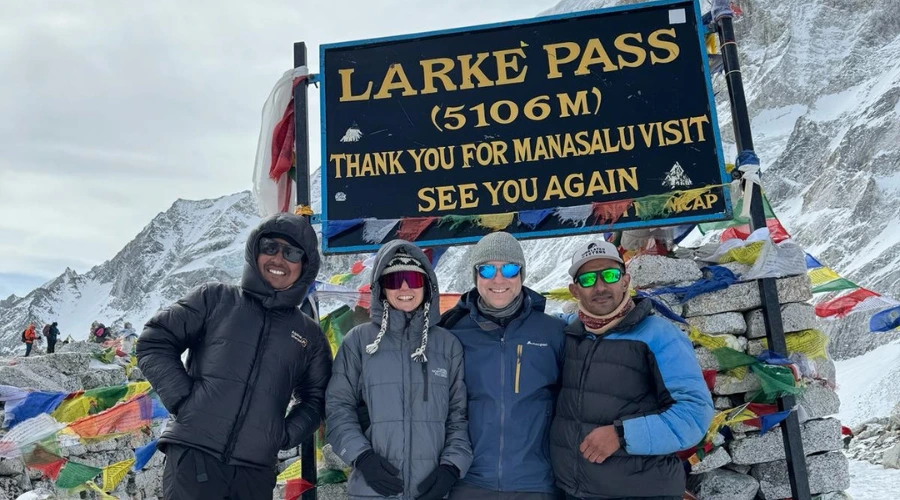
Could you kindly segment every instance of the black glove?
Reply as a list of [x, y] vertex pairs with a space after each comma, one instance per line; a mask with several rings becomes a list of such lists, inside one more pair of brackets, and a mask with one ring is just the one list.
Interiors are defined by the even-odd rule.
[[403, 492], [403, 481], [399, 476], [399, 470], [391, 464], [384, 458], [371, 450], [367, 450], [360, 455], [356, 460], [355, 466], [362, 474], [367, 484], [375, 491], [384, 497], [398, 495]]
[[419, 495], [416, 500], [440, 500], [447, 494], [458, 479], [460, 475], [460, 471], [453, 465], [442, 464], [436, 468], [419, 484], [418, 489]]

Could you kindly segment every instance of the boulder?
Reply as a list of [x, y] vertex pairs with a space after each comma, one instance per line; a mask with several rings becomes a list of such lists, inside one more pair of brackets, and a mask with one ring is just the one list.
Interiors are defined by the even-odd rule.
[[[795, 332], [815, 328], [818, 324], [818, 319], [815, 314], [813, 305], [806, 303], [789, 303], [781, 306], [781, 310], [783, 327], [783, 332]], [[755, 309], [744, 314], [747, 326], [747, 337], [753, 339], [758, 338], [762, 338], [766, 336], [762, 311], [761, 309]]]
[[[847, 458], [840, 452], [831, 452], [823, 454], [806, 457], [810, 489], [812, 495], [846, 490], [850, 486], [849, 463]], [[752, 466], [751, 475], [759, 481], [760, 485], [759, 495], [764, 500], [791, 498], [791, 493], [786, 460], [780, 460]]]
[[714, 335], [720, 334], [741, 335], [745, 334], [747, 326], [743, 314], [736, 312], [725, 312], [727, 313], [716, 314], [705, 316], [696, 316], [687, 318], [688, 323], [692, 326], [696, 327], [702, 333]]
[[699, 494], [699, 498], [706, 500], [754, 500], [759, 489], [759, 482], [751, 476], [723, 469], [717, 469], [703, 474], [698, 481], [700, 487], [695, 489]]
[[641, 289], [679, 284], [686, 282], [693, 282], [701, 279], [702, 275], [698, 264], [692, 260], [676, 259], [653, 255], [639, 255], [630, 260], [628, 267], [628, 272], [631, 276], [631, 286], [637, 289]]

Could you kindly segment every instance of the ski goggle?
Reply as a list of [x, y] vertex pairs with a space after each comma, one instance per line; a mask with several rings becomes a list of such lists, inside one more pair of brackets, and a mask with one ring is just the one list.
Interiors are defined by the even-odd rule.
[[599, 276], [605, 284], [613, 284], [619, 282], [622, 276], [622, 270], [618, 268], [610, 268], [597, 271], [592, 271], [580, 274], [574, 280], [583, 288], [589, 288], [594, 286], [597, 282]]
[[424, 288], [426, 281], [426, 277], [424, 274], [414, 271], [398, 271], [382, 276], [380, 281], [383, 288], [391, 290], [396, 290], [402, 288], [404, 281], [410, 289]]
[[272, 256], [276, 255], [281, 251], [283, 258], [287, 261], [293, 263], [300, 263], [306, 253], [301, 249], [288, 244], [284, 244], [269, 238], [264, 237], [259, 240], [259, 252], [266, 255]]
[[498, 267], [501, 274], [505, 278], [510, 279], [518, 276], [521, 270], [521, 266], [513, 263], [507, 263], [500, 266], [497, 266], [489, 264], [484, 264], [476, 266], [479, 276], [485, 279], [492, 279], [497, 275]]

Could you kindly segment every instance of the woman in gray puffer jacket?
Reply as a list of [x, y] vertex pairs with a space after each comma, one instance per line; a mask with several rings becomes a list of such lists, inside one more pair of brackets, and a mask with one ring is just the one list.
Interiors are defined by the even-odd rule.
[[[395, 497], [403, 499], [436, 500], [444, 497], [456, 481], [466, 473], [472, 461], [472, 452], [468, 434], [462, 345], [449, 331], [436, 326], [440, 315], [437, 279], [429, 260], [417, 246], [402, 240], [394, 240], [385, 245], [376, 255], [371, 284], [371, 323], [356, 326], [345, 337], [333, 364], [333, 374], [326, 393], [326, 436], [334, 451], [347, 463], [354, 466], [348, 482], [348, 498]], [[368, 422], [361, 422], [360, 409], [363, 405], [368, 411]]]

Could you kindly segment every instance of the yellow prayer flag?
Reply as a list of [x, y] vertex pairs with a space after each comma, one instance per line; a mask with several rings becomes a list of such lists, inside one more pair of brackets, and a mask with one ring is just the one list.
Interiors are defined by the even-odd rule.
[[102, 469], [102, 490], [109, 492], [115, 489], [118, 484], [123, 480], [134, 463], [136, 459], [132, 458], [127, 460], [110, 465]]
[[740, 247], [728, 250], [728, 252], [719, 259], [719, 263], [722, 264], [735, 261], [747, 265], [753, 265], [756, 261], [762, 249], [764, 242], [762, 241], [756, 241]]
[[715, 33], [711, 33], [705, 36], [705, 42], [706, 48], [708, 54], [714, 54], [718, 53], [718, 47], [716, 35]]
[[542, 294], [548, 299], [559, 301], [574, 301], [575, 299], [569, 291], [568, 288], [563, 287], [561, 288], [556, 288]]
[[808, 275], [811, 281], [812, 286], [817, 286], [841, 278], [836, 272], [829, 268], [824, 267], [808, 270]]
[[511, 213], [480, 215], [477, 220], [479, 226], [487, 228], [496, 231], [500, 231], [507, 228], [513, 221], [516, 212]]
[[122, 399], [127, 401], [136, 395], [146, 393], [150, 391], [152, 387], [149, 382], [145, 381], [136, 382], [127, 384], [127, 391], [125, 397]]
[[277, 481], [287, 481], [292, 479], [296, 479], [301, 477], [301, 460], [297, 460], [289, 466], [277, 476]]
[[82, 395], [63, 401], [50, 415], [59, 422], [64, 423], [73, 422], [88, 415], [91, 408], [91, 399]]
[[[823, 332], [815, 329], [809, 329], [798, 332], [785, 334], [785, 338], [788, 354], [795, 353], [801, 353], [811, 359], [827, 357], [827, 346], [829, 339]], [[762, 341], [764, 347], [768, 348], [767, 339], [763, 338]]]
[[95, 491], [101, 500], [118, 500], [118, 498], [114, 496], [107, 494], [102, 488], [92, 481], [85, 482], [85, 484], [89, 489]]

